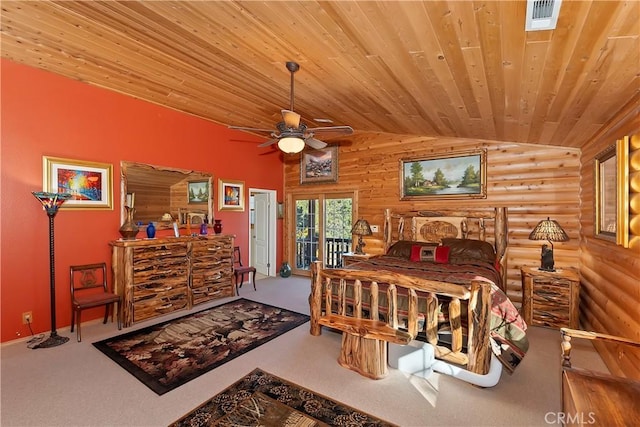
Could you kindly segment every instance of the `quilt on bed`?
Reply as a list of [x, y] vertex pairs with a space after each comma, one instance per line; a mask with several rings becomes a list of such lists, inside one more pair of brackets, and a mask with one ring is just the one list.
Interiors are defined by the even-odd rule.
[[479, 261], [467, 261], [463, 263], [449, 262], [451, 263], [418, 262], [391, 256], [382, 255], [372, 257], [367, 260], [349, 265], [349, 269], [368, 270], [385, 270], [400, 274], [431, 280], [467, 285], [473, 280], [483, 281], [491, 284], [491, 308], [490, 341], [493, 353], [511, 374], [521, 361], [528, 350], [528, 340], [526, 336], [526, 324], [511, 301], [499, 287], [501, 276], [492, 264]]

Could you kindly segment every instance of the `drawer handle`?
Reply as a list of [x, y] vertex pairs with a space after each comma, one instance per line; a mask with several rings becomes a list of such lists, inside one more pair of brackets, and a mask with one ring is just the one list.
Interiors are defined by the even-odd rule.
[[172, 303], [168, 303], [170, 304], [167, 304], [163, 306], [158, 307], [156, 310], [161, 310], [169, 308], [170, 308], [174, 305]]
[[173, 289], [173, 286], [168, 286], [164, 288], [165, 291], [169, 291], [169, 290]]

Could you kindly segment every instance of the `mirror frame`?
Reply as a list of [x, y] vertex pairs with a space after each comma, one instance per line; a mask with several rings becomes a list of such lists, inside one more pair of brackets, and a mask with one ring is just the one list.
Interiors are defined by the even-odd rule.
[[[594, 201], [595, 205], [594, 232], [595, 237], [613, 242], [627, 248], [629, 243], [629, 162], [628, 158], [629, 148], [629, 137], [625, 136], [598, 154], [595, 158], [594, 178], [595, 188], [595, 194]], [[603, 172], [606, 163], [614, 166], [616, 174], [613, 183]], [[616, 227], [615, 232], [604, 229], [603, 224], [605, 216], [615, 223]], [[611, 210], [612, 204], [615, 208], [615, 213], [612, 218], [607, 212]], [[615, 196], [615, 200], [610, 202], [611, 198], [605, 198], [606, 194]], [[613, 185], [615, 185], [615, 191], [606, 191]]]
[[[149, 173], [168, 174], [180, 174], [184, 177], [166, 189], [171, 200], [171, 187], [177, 185], [184, 186], [184, 203], [171, 203], [162, 212], [171, 214], [173, 220], [161, 220], [161, 213], [157, 220], [151, 221], [145, 220], [144, 222], [154, 222], [156, 229], [172, 229], [174, 222], [178, 222], [178, 228], [189, 228], [191, 224], [191, 219], [197, 217], [200, 222], [204, 211], [208, 214], [209, 226], [213, 223], [214, 216], [213, 201], [213, 177], [212, 173], [149, 164], [140, 162], [120, 161], [121, 193], [121, 224], [126, 218], [125, 206], [133, 205], [134, 209], [138, 209], [140, 196], [136, 197], [135, 191], [131, 193], [129, 183], [129, 174], [131, 169], [138, 167]], [[198, 185], [206, 181], [208, 185], [208, 201], [190, 201], [189, 190], [194, 184]], [[134, 222], [139, 222], [134, 213]], [[194, 228], [200, 225], [194, 224]]]

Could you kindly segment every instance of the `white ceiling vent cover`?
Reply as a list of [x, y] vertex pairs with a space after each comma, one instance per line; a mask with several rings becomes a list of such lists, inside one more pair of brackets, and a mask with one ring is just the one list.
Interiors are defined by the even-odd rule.
[[562, 0], [527, 0], [526, 21], [526, 31], [554, 30], [556, 26]]

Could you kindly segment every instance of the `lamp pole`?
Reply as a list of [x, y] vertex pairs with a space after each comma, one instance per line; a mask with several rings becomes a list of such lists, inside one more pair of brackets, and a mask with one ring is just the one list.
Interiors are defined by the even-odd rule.
[[51, 315], [51, 332], [49, 338], [37, 344], [34, 348], [47, 348], [57, 346], [67, 342], [70, 338], [57, 335], [56, 324], [55, 291], [55, 257], [54, 234], [54, 219], [60, 206], [72, 196], [66, 193], [33, 192], [32, 194], [40, 201], [47, 214], [49, 221], [49, 245], [50, 277], [50, 293]]

